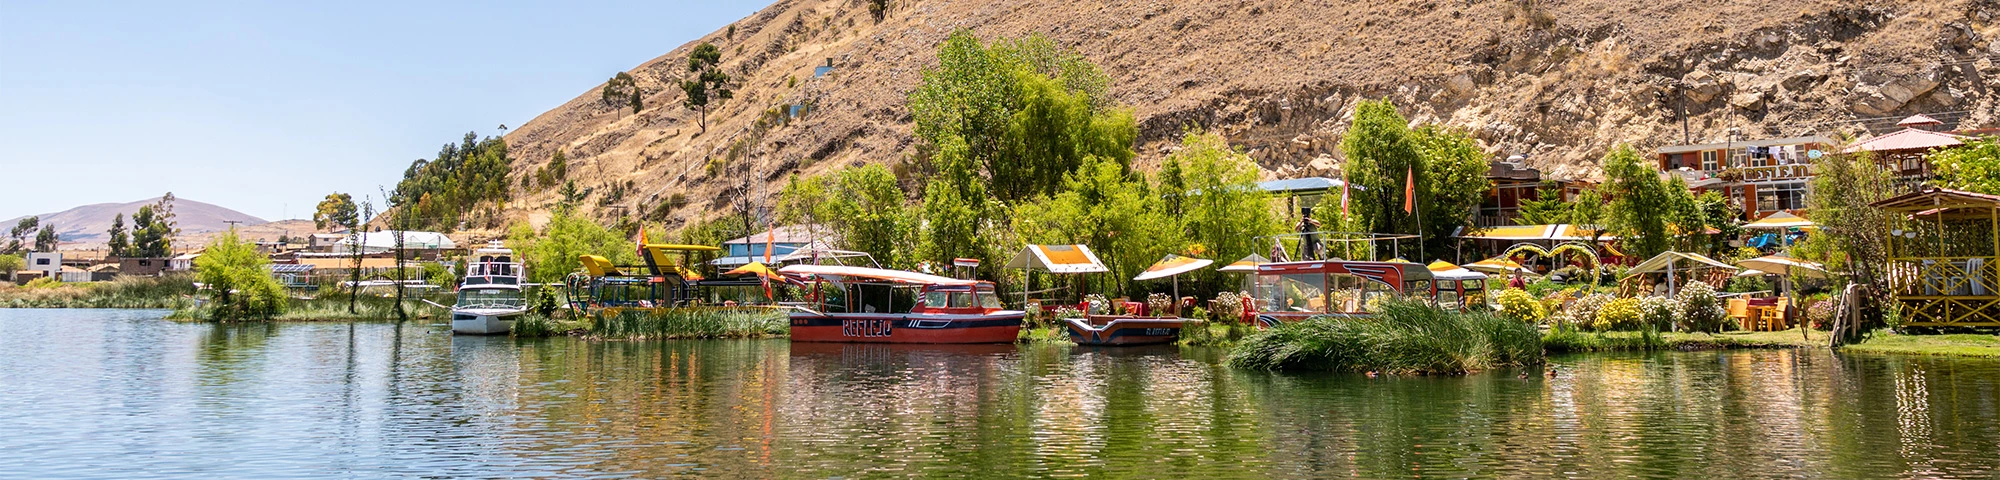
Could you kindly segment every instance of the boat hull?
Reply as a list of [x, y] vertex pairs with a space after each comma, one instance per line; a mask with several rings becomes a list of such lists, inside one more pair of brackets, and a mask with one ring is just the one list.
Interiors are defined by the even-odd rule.
[[1023, 312], [1005, 312], [981, 315], [885, 314], [824, 314], [796, 312], [791, 315], [790, 337], [793, 342], [888, 343], [919, 344], [959, 344], [1012, 343], [1016, 341], [1022, 324]]
[[520, 316], [521, 312], [481, 312], [477, 313], [463, 312], [453, 312], [452, 329], [455, 334], [480, 335], [493, 335], [509, 333], [516, 318]]
[[1064, 319], [1063, 323], [1072, 341], [1080, 345], [1109, 346], [1127, 346], [1163, 344], [1178, 341], [1181, 329], [1192, 320], [1177, 318], [1147, 318], [1135, 317], [1111, 319], [1107, 321], [1093, 321], [1089, 319], [1075, 318]]

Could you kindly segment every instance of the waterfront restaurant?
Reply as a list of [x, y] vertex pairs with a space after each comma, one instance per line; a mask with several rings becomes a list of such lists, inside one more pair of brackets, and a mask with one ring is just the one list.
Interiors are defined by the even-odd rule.
[[1714, 190], [1744, 207], [1745, 220], [1754, 220], [1778, 211], [1801, 212], [1806, 208], [1813, 161], [1833, 152], [1834, 140], [1826, 137], [1800, 137], [1673, 146], [1657, 150], [1658, 169], [1682, 176], [1696, 194]]

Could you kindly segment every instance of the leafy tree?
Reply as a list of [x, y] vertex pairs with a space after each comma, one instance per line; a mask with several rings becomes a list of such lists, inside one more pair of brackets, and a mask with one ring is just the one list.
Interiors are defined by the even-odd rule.
[[0, 273], [4, 273], [11, 282], [14, 272], [15, 272], [25, 267], [25, 261], [22, 257], [17, 255], [0, 253]]
[[558, 149], [553, 155], [549, 163], [537, 170], [536, 175], [537, 180], [542, 188], [548, 188], [556, 185], [567, 178], [568, 164], [566, 154]]
[[28, 235], [36, 233], [40, 226], [40, 220], [38, 216], [31, 216], [22, 219], [15, 225], [9, 233], [11, 238], [11, 242], [5, 250], [5, 253], [17, 253], [21, 251], [26, 244]]
[[[1158, 209], [1165, 222], [1179, 225], [1186, 244], [1173, 250], [1227, 262], [1258, 252], [1261, 247], [1254, 238], [1278, 233], [1285, 227], [1257, 183], [1260, 172], [1253, 159], [1243, 152], [1233, 148], [1219, 134], [1191, 131], [1183, 135], [1180, 150], [1168, 156], [1159, 175], [1160, 191]], [[1225, 289], [1225, 275], [1211, 268], [1192, 275], [1199, 289]], [[1163, 239], [1172, 240], [1176, 235], [1163, 235]]]
[[1404, 211], [1406, 182], [1414, 182], [1417, 199], [1423, 199], [1430, 194], [1429, 172], [1425, 171], [1418, 142], [1408, 127], [1408, 123], [1388, 100], [1362, 101], [1356, 108], [1353, 122], [1340, 146], [1348, 161], [1349, 180], [1362, 187], [1352, 192], [1351, 210], [1362, 217], [1380, 233], [1414, 233], [1418, 232], [1416, 215]]
[[1469, 213], [1477, 209], [1484, 196], [1492, 187], [1491, 180], [1486, 177], [1489, 167], [1484, 155], [1473, 138], [1462, 130], [1445, 128], [1435, 124], [1426, 124], [1415, 130], [1412, 137], [1418, 150], [1426, 177], [1420, 180], [1428, 184], [1428, 188], [1420, 188], [1420, 192], [1427, 191], [1427, 195], [1418, 198], [1427, 258], [1439, 258], [1452, 249], [1455, 241], [1450, 237], [1461, 228], [1471, 226]]
[[[1042, 197], [1020, 206], [1014, 216], [1015, 229], [1026, 243], [1083, 244], [1089, 246], [1110, 269], [1115, 292], [1129, 292], [1130, 279], [1165, 254], [1175, 252], [1181, 237], [1164, 213], [1159, 197], [1152, 195], [1144, 178], [1127, 172], [1113, 159], [1085, 157], [1083, 165], [1064, 179], [1061, 192], [1051, 197]], [[1212, 229], [1222, 226], [1204, 226]]]
[[[416, 160], [404, 173], [403, 178], [390, 193], [387, 204], [391, 209], [408, 212], [412, 229], [452, 232], [472, 220], [494, 221], [501, 203], [509, 198], [511, 159], [504, 139], [495, 137], [479, 138], [475, 132], [468, 132], [459, 144], [446, 143], [434, 160]], [[474, 217], [483, 207], [484, 216]]]
[[1612, 200], [1608, 208], [1609, 228], [1619, 235], [1625, 251], [1641, 258], [1649, 258], [1667, 250], [1670, 246], [1669, 225], [1674, 216], [1674, 193], [1656, 170], [1648, 166], [1630, 146], [1621, 144], [1608, 153], [1602, 162], [1607, 181], [1604, 186]]
[[1814, 195], [1808, 196], [1808, 217], [1820, 227], [1820, 233], [1811, 237], [1825, 237], [1824, 253], [1812, 259], [1824, 262], [1829, 271], [1844, 272], [1849, 282], [1876, 287], [1867, 289], [1862, 303], [1862, 318], [1858, 319], [1856, 332], [1869, 332], [1885, 324], [1885, 309], [1891, 299], [1887, 286], [1888, 248], [1887, 239], [1896, 219], [1885, 210], [1871, 206], [1895, 192], [1890, 173], [1875, 163], [1868, 153], [1835, 155], [1824, 157], [1815, 163], [1816, 176], [1810, 181]]
[[1543, 181], [1537, 189], [1537, 198], [1533, 200], [1520, 200], [1515, 222], [1523, 225], [1542, 225], [1567, 223], [1571, 212], [1571, 203], [1563, 201], [1560, 185], [1552, 181]]
[[1709, 191], [1695, 198], [1695, 204], [1702, 217], [1702, 221], [1707, 227], [1716, 229], [1718, 233], [1709, 237], [1710, 241], [1706, 247], [1709, 252], [1722, 252], [1726, 247], [1726, 239], [1739, 238], [1744, 230], [1739, 220], [1742, 216], [1741, 209], [1737, 207], [1719, 192]]
[[313, 220], [317, 229], [324, 230], [343, 228], [352, 229], [357, 227], [357, 207], [349, 194], [336, 192], [328, 195], [319, 203], [313, 216]]
[[918, 160], [933, 160], [920, 166], [926, 169], [942, 169], [935, 159], [950, 136], [964, 142], [973, 166], [984, 170], [987, 190], [1005, 203], [1055, 193], [1065, 176], [1089, 156], [1112, 159], [1124, 167], [1134, 155], [1131, 149], [1138, 130], [1130, 110], [1111, 107], [1105, 96], [1109, 78], [1090, 61], [1042, 36], [983, 44], [968, 30], [957, 31], [938, 49], [939, 66], [925, 70], [921, 84], [908, 97], [919, 145]]
[[[601, 90], [601, 99], [608, 104], [629, 106], [636, 115], [643, 107], [643, 91], [636, 83], [636, 79], [626, 72], [619, 72], [607, 82]], [[505, 130], [503, 124], [501, 130]]]
[[727, 100], [733, 98], [733, 92], [728, 88], [731, 78], [720, 69], [720, 49], [711, 43], [704, 42], [691, 51], [688, 63], [688, 71], [691, 77], [683, 80], [682, 87], [686, 95], [684, 105], [700, 112], [699, 121], [702, 133], [706, 133], [706, 114], [713, 100]]
[[968, 151], [969, 146], [957, 137], [948, 137], [935, 157], [941, 171], [925, 187], [924, 199], [921, 208], [924, 221], [919, 231], [918, 260], [948, 265], [954, 258], [985, 258], [995, 251], [992, 244], [980, 235], [980, 229], [987, 227], [994, 211], [988, 206], [985, 185], [978, 177]]
[[2000, 195], [2000, 138], [1984, 137], [1967, 142], [1963, 147], [1938, 150], [1927, 155], [1927, 160], [1933, 165], [1936, 175], [1934, 183], [1942, 187], [1988, 194]]
[[172, 238], [179, 233], [173, 213], [173, 195], [169, 192], [153, 205], [141, 206], [133, 217], [132, 249], [135, 256], [153, 258], [169, 256], [172, 252]]
[[254, 244], [242, 240], [233, 228], [212, 238], [203, 254], [195, 260], [196, 281], [206, 285], [213, 298], [208, 308], [210, 320], [217, 321], [268, 319], [283, 311], [287, 300], [284, 288], [267, 270], [268, 258], [257, 251]]
[[868, 253], [884, 266], [908, 267], [906, 260], [916, 246], [907, 241], [916, 224], [914, 212], [907, 208], [896, 178], [886, 167], [871, 165], [847, 168], [816, 177], [804, 178], [794, 177], [779, 194], [779, 220], [789, 224], [805, 223], [826, 226], [845, 243], [843, 247]]
[[57, 250], [60, 242], [59, 237], [55, 230], [54, 225], [44, 223], [37, 236], [35, 242], [35, 250], [43, 252], [52, 252]]
[[[871, 15], [876, 22], [880, 22], [885, 18], [889, 8], [889, 0], [868, 0], [868, 8]], [[733, 24], [732, 31], [733, 33]]]
[[109, 255], [116, 257], [122, 257], [127, 256], [131, 247], [131, 239], [126, 227], [123, 212], [114, 215], [114, 220], [107, 232]]
[[528, 270], [530, 281], [538, 283], [559, 283], [565, 276], [582, 268], [579, 256], [585, 254], [600, 255], [619, 265], [632, 265], [638, 263], [637, 246], [623, 235], [594, 222], [559, 209], [540, 233], [528, 225], [519, 222], [512, 227], [505, 244], [520, 255]]

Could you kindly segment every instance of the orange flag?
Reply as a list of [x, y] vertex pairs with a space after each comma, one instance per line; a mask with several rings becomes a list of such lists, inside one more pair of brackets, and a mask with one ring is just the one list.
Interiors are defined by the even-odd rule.
[[1406, 185], [1404, 209], [1406, 213], [1412, 213], [1414, 208], [1414, 186], [1413, 167], [1406, 170]]
[[1343, 217], [1349, 216], [1349, 200], [1351, 196], [1351, 183], [1344, 166], [1342, 172], [1343, 196], [1341, 200], [1341, 212]]

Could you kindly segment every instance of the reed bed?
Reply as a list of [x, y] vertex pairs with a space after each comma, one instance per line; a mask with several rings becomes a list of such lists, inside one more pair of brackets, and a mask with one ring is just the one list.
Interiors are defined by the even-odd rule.
[[1216, 321], [1190, 322], [1184, 326], [1180, 332], [1179, 343], [1187, 346], [1210, 347], [1228, 347], [1255, 333], [1256, 329], [1252, 325], [1232, 320]]
[[1228, 361], [1235, 367], [1269, 370], [1307, 370], [1456, 375], [1509, 366], [1534, 365], [1543, 362], [1541, 336], [1534, 326], [1485, 312], [1469, 313], [1447, 312], [1417, 301], [1400, 299], [1384, 302], [1379, 313], [1371, 318], [1344, 318], [1324, 317], [1280, 325], [1245, 338], [1232, 351]]
[[9, 308], [118, 308], [175, 309], [192, 307], [194, 303], [192, 278], [184, 275], [170, 275], [158, 277], [126, 276], [111, 281], [69, 284], [45, 283], [40, 286], [14, 286], [0, 287], [0, 307]]
[[1031, 327], [1024, 326], [1017, 337], [1017, 343], [1030, 344], [1070, 344], [1071, 340], [1067, 328], [1063, 326], [1053, 326]]
[[689, 308], [656, 310], [628, 310], [598, 318], [589, 326], [589, 333], [600, 338], [619, 339], [705, 339], [728, 338], [760, 338], [786, 336], [789, 331], [789, 321], [786, 312], [779, 310], [754, 308], [732, 309]]
[[[343, 295], [331, 295], [308, 299], [295, 298], [288, 300], [286, 308], [269, 320], [276, 321], [307, 322], [314, 321], [365, 321], [398, 320], [394, 308], [396, 301], [392, 298], [363, 296], [356, 301], [354, 311], [350, 314], [348, 298]], [[405, 299], [404, 306], [409, 319], [423, 319], [447, 316], [447, 312], [423, 303], [415, 298]], [[176, 309], [165, 318], [172, 320], [208, 320], [214, 318], [208, 310], [209, 306], [190, 304]]]

